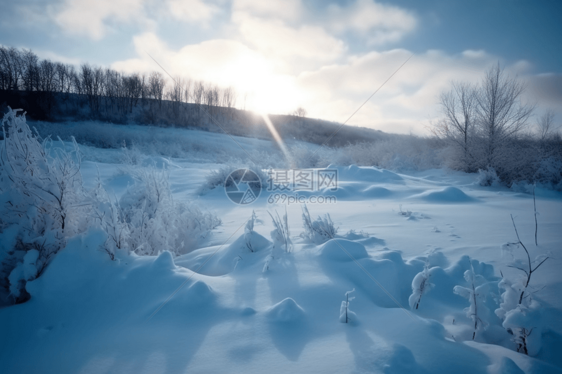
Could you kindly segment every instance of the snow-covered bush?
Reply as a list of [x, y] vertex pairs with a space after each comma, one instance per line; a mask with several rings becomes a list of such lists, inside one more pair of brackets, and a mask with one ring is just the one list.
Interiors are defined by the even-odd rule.
[[549, 157], [539, 161], [538, 166], [533, 179], [541, 184], [557, 190], [562, 190], [562, 159], [554, 157]]
[[124, 140], [121, 149], [121, 163], [127, 166], [136, 166], [140, 165], [145, 157], [142, 154], [138, 148], [133, 143], [129, 148]]
[[90, 218], [91, 200], [83, 188], [80, 170], [81, 156], [76, 142], [73, 138], [68, 151], [65, 144], [61, 141], [55, 145], [49, 138], [43, 139], [27, 125], [25, 115], [17, 116], [18, 110], [9, 110], [2, 119], [3, 139], [0, 150], [0, 209], [4, 226], [18, 226], [17, 242], [3, 257], [1, 273], [9, 278], [2, 283], [9, 283], [10, 292], [16, 301], [23, 301], [26, 296], [22, 293], [26, 282], [39, 276], [58, 251], [64, 247], [67, 238], [84, 231], [87, 227]]
[[494, 168], [490, 167], [486, 168], [488, 169], [482, 169], [478, 170], [478, 174], [477, 181], [480, 186], [499, 186], [501, 182], [499, 177], [496, 172]]
[[371, 143], [365, 143], [351, 144], [345, 147], [331, 149], [323, 155], [323, 159], [327, 160], [328, 164], [332, 163], [342, 165], [347, 165], [354, 164], [362, 166], [375, 166], [387, 169], [399, 171], [414, 170], [422, 170], [441, 167], [443, 163], [442, 157], [440, 157], [440, 146], [434, 139], [400, 135], [392, 135], [384, 139]]
[[268, 212], [272, 220], [275, 229], [271, 231], [271, 235], [273, 242], [273, 251], [279, 252], [282, 248], [285, 252], [289, 252], [292, 248], [292, 242], [290, 238], [290, 233], [288, 224], [287, 211], [281, 218], [276, 210], [275, 215]]
[[508, 312], [516, 308], [519, 304], [519, 298], [521, 294], [523, 288], [523, 284], [519, 282], [513, 283], [506, 278], [502, 278], [502, 279], [498, 284], [498, 289], [502, 291], [499, 302], [499, 308], [495, 310], [495, 314], [501, 319], [504, 320]]
[[523, 353], [533, 356], [539, 352], [542, 344], [542, 328], [540, 312], [540, 304], [536, 301], [530, 298], [521, 299], [525, 289], [524, 283], [520, 281], [512, 282], [504, 278], [498, 284], [499, 289], [503, 291], [500, 297], [500, 307], [495, 310], [495, 314], [503, 321], [502, 326], [513, 336], [511, 340], [516, 344], [517, 351]]
[[236, 170], [241, 169], [248, 169], [257, 174], [260, 179], [263, 189], [267, 184], [269, 177], [261, 168], [254, 165], [250, 167], [238, 165], [231, 164], [227, 164], [218, 169], [212, 171], [206, 176], [205, 181], [199, 188], [198, 191], [199, 194], [204, 194], [218, 187], [224, 186], [226, 182], [229, 175]]
[[254, 210], [253, 212], [252, 210], [252, 215], [245, 225], [244, 234], [246, 245], [248, 249], [252, 252], [254, 252], [254, 249], [252, 244], [252, 240], [254, 233], [254, 226], [257, 219], [257, 217]]
[[458, 285], [454, 287], [453, 292], [458, 295], [465, 298], [469, 301], [470, 306], [465, 309], [468, 318], [472, 319], [474, 325], [474, 329], [472, 339], [474, 340], [477, 332], [485, 330], [489, 324], [486, 320], [489, 312], [485, 304], [486, 297], [489, 292], [489, 286], [486, 280], [480, 275], [475, 274], [471, 262], [471, 268], [465, 271], [464, 276], [465, 279], [468, 284], [468, 287], [463, 287]]
[[421, 302], [422, 296], [428, 293], [434, 286], [434, 284], [430, 283], [430, 279], [432, 271], [429, 267], [429, 261], [427, 258], [424, 268], [421, 272], [416, 275], [412, 281], [412, 293], [409, 298], [409, 304], [411, 309], [418, 309]]
[[111, 237], [119, 238], [122, 233], [127, 239], [126, 248], [140, 255], [155, 255], [163, 251], [168, 251], [177, 255], [184, 254], [194, 249], [195, 245], [213, 229], [220, 224], [220, 219], [210, 213], [205, 213], [195, 206], [191, 204], [175, 201], [172, 197], [168, 180], [168, 172], [150, 169], [137, 169], [133, 174], [136, 180], [135, 184], [129, 188], [118, 203], [106, 202], [105, 208], [115, 213], [106, 215], [110, 221], [102, 224], [112, 232], [112, 227], [117, 227], [119, 234], [110, 235], [110, 239], [115, 243], [120, 242]]
[[536, 356], [540, 351], [542, 344], [542, 328], [540, 306], [537, 302], [533, 300], [527, 305], [519, 305], [515, 308], [510, 310], [505, 314], [505, 318], [502, 325], [505, 329], [513, 335], [512, 341], [517, 345], [517, 351], [532, 356]]
[[302, 215], [304, 231], [300, 236], [309, 240], [318, 245], [323, 243], [331, 239], [335, 238], [338, 228], [334, 226], [334, 224], [329, 214], [325, 214], [324, 216], [320, 216], [314, 221], [312, 220], [309, 212], [305, 204], [302, 207]]
[[312, 168], [325, 167], [329, 165], [338, 151], [327, 147], [313, 147], [300, 143], [288, 147], [291, 158], [291, 163], [293, 167], [304, 168]]
[[93, 192], [96, 203], [96, 207], [94, 215], [99, 225], [107, 235], [104, 249], [113, 261], [115, 255], [118, 250], [129, 250], [130, 234], [129, 226], [125, 219], [125, 212], [121, 207], [117, 198], [112, 199], [102, 186], [98, 175], [96, 187]]
[[495, 310], [496, 315], [503, 320], [503, 327], [514, 336], [512, 340], [517, 344], [517, 351], [534, 356], [540, 350], [542, 335], [542, 329], [540, 325], [540, 304], [532, 298], [532, 292], [530, 292], [530, 285], [532, 276], [549, 257], [542, 255], [537, 256], [534, 261], [532, 261], [528, 250], [520, 238], [512, 215], [511, 217], [518, 242], [503, 244], [502, 251], [507, 252], [512, 256], [514, 249], [521, 247], [524, 251], [526, 255], [524, 260], [516, 260], [507, 266], [522, 271], [521, 277], [510, 280], [505, 278], [499, 283], [498, 287], [503, 290], [501, 297], [499, 308]]
[[81, 154], [77, 142], [72, 137], [70, 143], [54, 142], [49, 138], [43, 139], [27, 125], [25, 117], [10, 109], [2, 121], [3, 139], [0, 145], [0, 207], [3, 245], [0, 257], [0, 284], [12, 297], [13, 301], [24, 302], [28, 296], [25, 290], [26, 282], [40, 276], [52, 259], [66, 244], [68, 238], [84, 232], [89, 226], [98, 225], [107, 233], [106, 251], [113, 260], [117, 250], [122, 249], [148, 255], [168, 250], [178, 255], [193, 249], [198, 240], [219, 224], [220, 220], [211, 214], [202, 212], [194, 205], [173, 201], [168, 183], [167, 173], [130, 166], [130, 171], [136, 181], [123, 196], [120, 201], [109, 197], [99, 182], [91, 192], [84, 189], [80, 172]]
[[345, 296], [346, 300], [341, 302], [339, 321], [342, 323], [348, 323], [357, 316], [355, 313], [349, 309], [350, 301], [351, 301], [356, 297], [349, 297], [350, 294], [355, 291], [355, 287], [350, 291], [346, 291]]

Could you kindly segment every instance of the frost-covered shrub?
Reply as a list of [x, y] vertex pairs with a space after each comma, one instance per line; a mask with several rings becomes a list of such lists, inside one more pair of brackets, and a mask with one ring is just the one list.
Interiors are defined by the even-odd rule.
[[118, 250], [129, 250], [130, 234], [129, 226], [125, 218], [125, 212], [121, 207], [117, 199], [112, 199], [102, 186], [98, 176], [97, 185], [93, 192], [96, 203], [94, 215], [98, 224], [107, 235], [107, 238], [104, 249], [113, 261]]
[[540, 306], [536, 301], [532, 301], [527, 305], [519, 305], [506, 313], [502, 326], [513, 335], [512, 341], [517, 345], [517, 351], [532, 356], [536, 356], [539, 352], [542, 346], [542, 317], [540, 311]]
[[486, 168], [488, 169], [482, 169], [478, 170], [478, 172], [477, 183], [481, 186], [499, 186], [501, 182], [499, 177], [496, 172], [494, 168], [490, 167]]
[[250, 167], [230, 164], [229, 164], [217, 169], [213, 170], [206, 176], [205, 181], [199, 188], [198, 191], [199, 194], [204, 194], [218, 187], [222, 187], [227, 183], [227, 179], [230, 174], [236, 170], [241, 169], [247, 169], [257, 174], [260, 179], [263, 189], [267, 184], [269, 177], [262, 169], [254, 165]]
[[517, 351], [534, 356], [540, 350], [542, 335], [542, 329], [540, 323], [540, 304], [532, 298], [533, 293], [530, 291], [532, 275], [538, 270], [543, 263], [550, 258], [545, 255], [539, 255], [532, 262], [528, 250], [519, 237], [516, 225], [513, 217], [511, 217], [518, 242], [510, 243], [502, 245], [502, 251], [506, 252], [512, 256], [515, 248], [522, 248], [526, 255], [524, 260], [515, 260], [508, 266], [521, 271], [520, 277], [512, 279], [502, 279], [498, 286], [503, 291], [501, 295], [500, 306], [495, 312], [497, 316], [503, 320], [503, 327], [514, 336], [512, 340], [517, 344]]
[[277, 212], [277, 210], [274, 215], [268, 212], [272, 220], [273, 224], [275, 228], [271, 233], [273, 244], [273, 251], [277, 252], [277, 253], [283, 249], [285, 252], [289, 252], [292, 248], [292, 242], [290, 238], [290, 233], [288, 224], [287, 211], [281, 218]]
[[429, 262], [427, 259], [423, 271], [417, 274], [412, 281], [412, 293], [409, 298], [409, 304], [411, 309], [418, 309], [421, 302], [422, 296], [428, 293], [435, 285], [430, 282], [430, 278], [433, 270], [429, 268]]
[[290, 163], [292, 167], [307, 168], [319, 168], [328, 166], [333, 160], [334, 156], [337, 155], [337, 150], [325, 147], [312, 147], [309, 145], [299, 143], [291, 146], [289, 146], [289, 153], [291, 157]]
[[550, 157], [540, 160], [536, 173], [535, 171], [534, 180], [541, 184], [545, 185], [558, 190], [562, 190], [562, 170], [562, 158]]
[[27, 281], [35, 279], [38, 273], [37, 262], [40, 254], [38, 250], [32, 249], [26, 252], [23, 258], [23, 261], [18, 263], [16, 267], [11, 271], [8, 277], [10, 284], [9, 289], [12, 296], [16, 298], [21, 297], [22, 291]]
[[498, 286], [502, 293], [500, 297], [500, 304], [499, 308], [495, 310], [495, 314], [503, 321], [502, 326], [513, 336], [512, 341], [516, 344], [518, 352], [524, 353], [532, 356], [537, 354], [541, 347], [542, 343], [542, 328], [540, 312], [540, 304], [530, 297], [523, 297], [527, 288], [525, 279], [520, 279], [513, 281], [504, 278], [499, 282]]
[[518, 352], [524, 353], [533, 356], [539, 352], [542, 344], [542, 328], [540, 312], [540, 306], [538, 302], [529, 298], [520, 299], [526, 286], [520, 281], [512, 282], [504, 278], [498, 284], [499, 289], [503, 291], [500, 297], [500, 307], [495, 310], [495, 314], [503, 321], [502, 326], [513, 336], [512, 341], [516, 344]]
[[413, 136], [394, 135], [390, 136], [386, 139], [371, 143], [362, 143], [349, 145], [340, 149], [332, 149], [332, 154], [324, 156], [331, 163], [343, 165], [355, 164], [361, 166], [375, 166], [387, 169], [399, 171], [416, 170], [423, 170], [431, 168], [438, 168], [442, 166], [443, 162], [440, 156], [440, 145], [431, 139], [417, 137]]
[[252, 243], [252, 239], [254, 234], [254, 226], [257, 219], [257, 217], [254, 210], [253, 212], [252, 210], [252, 215], [245, 225], [244, 234], [246, 245], [248, 249], [252, 252], [254, 252], [255, 248], [254, 250]]
[[453, 290], [455, 294], [465, 298], [469, 301], [470, 306], [464, 309], [468, 318], [472, 319], [474, 325], [474, 329], [472, 339], [474, 340], [477, 332], [485, 330], [489, 324], [487, 320], [489, 312], [485, 304], [486, 297], [489, 292], [489, 286], [485, 278], [480, 275], [475, 274], [471, 263], [471, 268], [465, 271], [464, 277], [469, 287], [455, 286]]
[[[163, 251], [169, 251], [177, 255], [184, 254], [194, 249], [195, 245], [213, 229], [220, 224], [220, 219], [210, 213], [204, 213], [194, 205], [176, 201], [172, 197], [169, 185], [167, 172], [153, 169], [137, 169], [133, 174], [137, 182], [121, 197], [118, 206], [115, 202], [112, 209], [110, 203], [105, 205], [109, 211], [115, 211], [115, 219], [111, 219], [113, 223], [105, 223], [106, 227], [119, 227], [118, 232], [124, 235], [126, 243], [122, 244], [129, 250], [141, 255], [155, 255]], [[120, 240], [112, 239], [110, 234], [110, 238], [116, 244]], [[119, 239], [120, 235], [116, 234], [112, 236]]]
[[18, 116], [16, 111], [10, 109], [2, 121], [3, 139], [0, 150], [0, 209], [3, 225], [17, 227], [16, 243], [10, 248], [4, 248], [8, 252], [2, 256], [2, 274], [8, 278], [3, 281], [4, 285], [9, 284], [10, 294], [18, 301], [23, 301], [25, 297], [24, 287], [26, 282], [39, 276], [58, 251], [64, 247], [67, 238], [84, 231], [88, 225], [92, 203], [83, 187], [80, 171], [80, 163], [81, 157], [77, 143], [73, 139], [68, 151], [65, 143], [61, 142], [55, 144], [49, 138], [43, 139], [27, 125], [25, 115]]
[[121, 163], [127, 166], [137, 166], [141, 164], [145, 157], [133, 143], [129, 148], [124, 140], [121, 149]]
[[319, 216], [316, 220], [312, 220], [306, 205], [302, 205], [302, 215], [304, 231], [300, 236], [318, 245], [323, 243], [331, 239], [335, 238], [338, 230], [335, 226], [329, 214], [325, 214], [324, 216]]

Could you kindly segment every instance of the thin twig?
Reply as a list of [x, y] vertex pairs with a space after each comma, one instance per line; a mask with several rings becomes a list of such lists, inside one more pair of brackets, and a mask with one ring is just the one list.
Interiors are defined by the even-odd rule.
[[510, 215], [518, 241], [518, 242], [514, 244], [519, 244], [524, 249], [527, 256], [528, 262], [528, 271], [515, 266], [508, 266], [522, 271], [524, 271], [527, 275], [526, 282], [522, 291], [520, 295], [519, 302], [518, 304], [521, 304], [524, 298], [524, 296], [530, 282], [532, 275], [545, 261], [549, 259], [549, 257], [547, 257], [540, 262], [535, 268], [532, 267], [532, 263], [530, 257], [530, 255], [527, 249], [520, 239], [514, 220], [513, 215]]
[[538, 241], [537, 237], [538, 229], [537, 217], [536, 200], [536, 193], [535, 195], [536, 184], [534, 184], [533, 189], [533, 196], [534, 210], [535, 228], [535, 245], [538, 246]]

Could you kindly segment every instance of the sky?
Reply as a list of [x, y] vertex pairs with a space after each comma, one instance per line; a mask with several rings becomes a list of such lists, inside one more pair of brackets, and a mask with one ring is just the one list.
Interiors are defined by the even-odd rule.
[[286, 114], [300, 107], [305, 108], [309, 116], [344, 123], [377, 88], [376, 94], [346, 123], [397, 133], [427, 134], [440, 115], [438, 102], [440, 93], [449, 89], [452, 81], [479, 82], [490, 67], [499, 62], [509, 74], [516, 76], [526, 84], [525, 101], [537, 106], [537, 115], [550, 108], [556, 112], [555, 122], [562, 123], [562, 2], [539, 0], [397, 0], [393, 1], [371, 0], [114, 0], [0, 0], [0, 45], [31, 49], [43, 58], [75, 64], [87, 63], [116, 69], [127, 73], [160, 71], [150, 55], [171, 74], [235, 89], [238, 93], [237, 106], [261, 112]]

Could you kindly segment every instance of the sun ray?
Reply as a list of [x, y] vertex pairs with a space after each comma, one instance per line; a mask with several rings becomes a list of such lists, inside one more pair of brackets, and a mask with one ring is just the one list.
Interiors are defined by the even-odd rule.
[[292, 168], [294, 167], [293, 159], [290, 154], [283, 140], [277, 131], [275, 127], [269, 117], [266, 113], [262, 113], [262, 117], [273, 137], [276, 142], [281, 150], [289, 166]]

